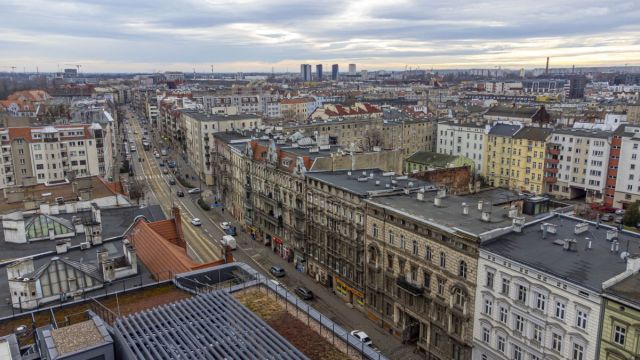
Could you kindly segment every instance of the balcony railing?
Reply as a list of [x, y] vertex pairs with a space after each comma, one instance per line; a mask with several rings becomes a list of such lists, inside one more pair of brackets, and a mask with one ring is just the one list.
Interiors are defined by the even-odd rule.
[[554, 176], [548, 176], [544, 178], [544, 182], [548, 183], [550, 184], [555, 183], [557, 182], [557, 178]]
[[423, 294], [424, 290], [420, 285], [414, 284], [410, 282], [403, 276], [399, 276], [396, 280], [396, 284], [403, 289], [411, 294], [415, 296], [418, 296]]

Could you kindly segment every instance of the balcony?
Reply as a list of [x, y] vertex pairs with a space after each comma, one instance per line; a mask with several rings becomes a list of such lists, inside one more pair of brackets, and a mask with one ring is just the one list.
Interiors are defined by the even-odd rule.
[[545, 161], [545, 163], [550, 164], [557, 164], [559, 163], [559, 159], [557, 158], [546, 158]]
[[407, 279], [403, 276], [399, 276], [396, 280], [396, 285], [397, 285], [404, 290], [415, 296], [418, 296], [423, 294], [424, 290], [422, 287], [412, 283], [406, 280]]
[[547, 153], [551, 155], [560, 155], [561, 151], [559, 148], [549, 148], [548, 150], [547, 148]]
[[556, 183], [557, 182], [557, 178], [554, 176], [548, 176], [544, 178], [544, 182], [550, 184]]
[[558, 173], [558, 168], [554, 167], [547, 167], [543, 170], [545, 170], [545, 172], [550, 173]]
[[57, 142], [58, 140], [57, 138], [53, 137], [47, 137], [42, 140], [45, 142]]

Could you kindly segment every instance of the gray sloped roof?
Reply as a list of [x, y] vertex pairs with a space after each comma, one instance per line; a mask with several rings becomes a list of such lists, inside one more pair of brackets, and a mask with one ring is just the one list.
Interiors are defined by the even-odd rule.
[[145, 311], [118, 318], [114, 325], [116, 337], [127, 352], [138, 359], [151, 359], [155, 360], [172, 359], [308, 359], [304, 355], [256, 315], [233, 298], [228, 292], [216, 291], [208, 294], [203, 294], [184, 300]]
[[515, 135], [518, 130], [519, 130], [521, 126], [517, 125], [513, 125], [503, 124], [500, 123], [493, 126], [489, 132], [490, 135], [501, 136], [511, 136]]
[[432, 166], [436, 168], [440, 167], [447, 167], [451, 163], [456, 161], [460, 156], [444, 154], [434, 152], [424, 151], [418, 151], [405, 160], [409, 162]]
[[47, 262], [36, 269], [32, 273], [24, 275], [26, 277], [35, 279], [40, 277], [48, 268], [57, 262], [63, 263], [87, 275], [100, 281], [103, 281], [102, 275], [98, 268], [93, 265], [88, 263], [84, 263], [74, 260], [61, 258], [57, 257], [53, 257]]

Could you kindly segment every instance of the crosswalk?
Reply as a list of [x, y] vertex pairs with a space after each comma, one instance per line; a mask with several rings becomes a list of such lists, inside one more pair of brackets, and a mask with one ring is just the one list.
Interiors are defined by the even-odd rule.
[[137, 175], [133, 177], [135, 180], [142, 181], [149, 179], [149, 180], [154, 179], [165, 179], [167, 175], [164, 175], [154, 174], [152, 175]]

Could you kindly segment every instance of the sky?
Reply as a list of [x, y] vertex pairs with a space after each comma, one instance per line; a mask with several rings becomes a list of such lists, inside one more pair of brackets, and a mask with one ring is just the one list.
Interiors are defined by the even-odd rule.
[[0, 71], [10, 71], [13, 65], [17, 71], [54, 71], [80, 64], [82, 72], [125, 72], [178, 71], [217, 72], [285, 71], [298, 72], [301, 63], [332, 65], [337, 62], [344, 71], [349, 63], [358, 64], [358, 70], [400, 70], [407, 66], [415, 69], [478, 68], [529, 68], [544, 67], [547, 56], [551, 57], [551, 67], [614, 65], [640, 65], [640, 0], [599, 1], [587, 0], [333, 0], [313, 1], [269, 0], [163, 0], [148, 1], [126, 0], [3, 0], [0, 22]]

